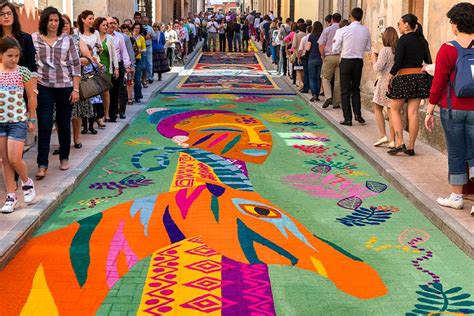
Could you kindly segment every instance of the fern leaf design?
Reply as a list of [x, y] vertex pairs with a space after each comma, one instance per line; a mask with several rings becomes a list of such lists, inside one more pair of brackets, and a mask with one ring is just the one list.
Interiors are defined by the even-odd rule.
[[349, 215], [342, 218], [335, 219], [342, 224], [349, 227], [359, 226], [360, 227], [371, 225], [379, 225], [384, 222], [391, 218], [392, 213], [378, 210], [376, 207], [370, 207], [369, 209], [362, 207], [357, 209]]
[[[358, 168], [355, 164], [341, 162], [330, 160], [332, 161], [328, 161], [324, 159], [318, 159], [320, 160], [311, 159], [313, 160], [305, 161], [306, 164], [313, 165], [317, 165], [324, 164], [328, 165], [332, 168], [334, 168], [340, 170], [353, 170]], [[371, 190], [371, 187], [367, 187], [370, 191], [377, 192], [373, 190]]]
[[445, 291], [441, 283], [433, 283], [431, 286], [427, 285], [419, 285], [420, 290], [415, 292], [420, 296], [417, 300], [420, 304], [414, 304], [414, 310], [405, 314], [408, 316], [423, 314], [422, 315], [433, 313], [441, 313], [445, 312], [469, 314], [474, 313], [474, 309], [468, 308], [474, 306], [474, 301], [468, 300], [471, 296], [471, 294], [465, 293], [458, 294], [462, 291], [462, 287], [455, 287]]
[[338, 199], [339, 200], [349, 196], [359, 197], [361, 199], [372, 196], [377, 195], [378, 193], [371, 191], [363, 184], [354, 182], [353, 180], [341, 179], [332, 174], [320, 174], [313, 173], [309, 174], [295, 174], [282, 177], [282, 181], [288, 184], [298, 190], [306, 192], [309, 195], [324, 198]]

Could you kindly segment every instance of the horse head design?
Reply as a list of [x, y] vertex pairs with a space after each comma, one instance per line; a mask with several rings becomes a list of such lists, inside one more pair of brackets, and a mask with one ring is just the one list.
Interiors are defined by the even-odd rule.
[[208, 183], [191, 190], [185, 189], [169, 197], [165, 194], [159, 197], [157, 202], [164, 211], [164, 224], [171, 241], [174, 236], [190, 237], [199, 235], [207, 245], [226, 256], [236, 261], [252, 264], [258, 263], [291, 265], [314, 272], [329, 279], [342, 291], [350, 295], [363, 299], [373, 298], [386, 294], [386, 288], [376, 271], [363, 261], [337, 246], [311, 233], [286, 212], [263, 198], [258, 193], [239, 191], [221, 184]]
[[[65, 314], [84, 308], [96, 312], [112, 287], [138, 263], [158, 250], [188, 238], [197, 237], [223, 256], [244, 264], [276, 264], [289, 265], [314, 272], [332, 281], [338, 289], [361, 300], [385, 295], [387, 289], [376, 271], [366, 263], [336, 245], [313, 234], [288, 213], [255, 192], [247, 174], [244, 162], [263, 163], [271, 152], [272, 138], [267, 128], [256, 118], [227, 111], [197, 110], [182, 112], [167, 109], [163, 110], [149, 109], [150, 120], [155, 123], [160, 134], [173, 140], [179, 147], [147, 148], [132, 158], [132, 164], [140, 170], [140, 155], [161, 150], [164, 154], [155, 156], [162, 163], [156, 169], [141, 168], [147, 172], [164, 169], [170, 162], [166, 155], [179, 154], [178, 164], [168, 192], [123, 203], [54, 231], [33, 238], [0, 273], [0, 304], [3, 314], [16, 315], [35, 307], [38, 300], [47, 302], [44, 311]], [[21, 273], [23, 282], [17, 282]]]

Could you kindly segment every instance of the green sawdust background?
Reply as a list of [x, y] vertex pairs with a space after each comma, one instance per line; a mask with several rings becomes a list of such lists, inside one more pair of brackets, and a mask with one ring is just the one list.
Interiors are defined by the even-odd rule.
[[[385, 244], [398, 245], [398, 237], [405, 229], [414, 228], [425, 231], [432, 237], [420, 247], [433, 251], [433, 257], [422, 263], [423, 267], [439, 275], [445, 289], [463, 287], [460, 293], [474, 293], [474, 263], [433, 225], [405, 198], [391, 186], [383, 193], [363, 200], [363, 206], [389, 205], [398, 207], [400, 211], [392, 214], [391, 218], [378, 226], [346, 227], [335, 220], [348, 215], [352, 212], [336, 205], [338, 199], [328, 199], [313, 197], [295, 189], [282, 181], [283, 176], [295, 174], [311, 174], [311, 166], [304, 162], [314, 158], [286, 144], [277, 133], [290, 133], [293, 126], [265, 121], [260, 115], [277, 111], [291, 111], [309, 121], [317, 124], [316, 129], [304, 126], [305, 132], [314, 131], [327, 134], [331, 140], [324, 145], [330, 148], [328, 152], [333, 152], [336, 144], [348, 150], [355, 159], [349, 161], [347, 157], [336, 155], [333, 160], [358, 164], [356, 171], [365, 172], [369, 175], [353, 177], [356, 183], [364, 183], [368, 180], [387, 183], [366, 160], [356, 153], [354, 149], [320, 118], [298, 97], [276, 97], [265, 103], [239, 103], [226, 99], [207, 99], [203, 96], [170, 101], [163, 100], [166, 96], [156, 98], [148, 107], [164, 107], [192, 109], [222, 109], [255, 116], [265, 122], [273, 137], [273, 151], [263, 165], [247, 164], [250, 179], [256, 191], [263, 197], [291, 214], [313, 233], [336, 244], [362, 259], [376, 269], [386, 284], [389, 292], [386, 296], [369, 300], [360, 300], [349, 296], [338, 290], [330, 281], [310, 272], [287, 266], [270, 265], [269, 269], [277, 315], [401, 315], [412, 310], [417, 302], [419, 286], [432, 280], [428, 275], [417, 270], [411, 265], [411, 261], [421, 255], [396, 249], [386, 249], [378, 252], [364, 246], [373, 235], [379, 238], [376, 247]], [[154, 185], [125, 189], [122, 196], [99, 204], [95, 208], [68, 213], [67, 211], [80, 207], [79, 201], [118, 192], [114, 191], [88, 189], [89, 185], [98, 182], [119, 181], [127, 176], [114, 173], [105, 177], [104, 167], [122, 172], [135, 171], [131, 163], [132, 154], [149, 147], [176, 146], [172, 141], [159, 135], [156, 130], [156, 125], [147, 122], [147, 115], [144, 110], [77, 188], [38, 231], [38, 235], [60, 228], [80, 219], [104, 210], [125, 201], [157, 194], [168, 190], [176, 164], [176, 155], [172, 155], [168, 169], [155, 172], [144, 172], [145, 177], [154, 181]], [[148, 260], [143, 260], [113, 287], [99, 312], [102, 316], [112, 312], [123, 314], [136, 311], [140, 302], [144, 280], [146, 276]], [[128, 146], [124, 143], [135, 138], [147, 138], [153, 141], [151, 145]], [[146, 159], [146, 165], [153, 166], [157, 164], [152, 159]], [[119, 165], [115, 165], [109, 161], [117, 157]], [[236, 108], [219, 108], [224, 105], [234, 105]]]

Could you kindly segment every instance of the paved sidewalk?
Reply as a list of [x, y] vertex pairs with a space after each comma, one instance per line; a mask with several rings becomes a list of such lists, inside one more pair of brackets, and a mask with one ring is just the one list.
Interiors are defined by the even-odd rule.
[[[422, 141], [417, 140], [416, 149], [416, 156], [410, 157], [404, 155], [396, 156], [391, 156], [386, 153], [387, 147], [374, 147], [373, 143], [379, 138], [374, 113], [362, 108], [362, 115], [366, 121], [366, 125], [361, 125], [356, 122], [352, 127], [346, 127], [338, 124], [343, 118], [341, 109], [322, 109], [324, 98], [319, 102], [310, 102], [311, 94], [297, 93], [312, 106], [316, 111], [331, 124], [367, 159], [376, 167], [379, 173], [387, 179], [401, 192], [432, 222], [449, 237], [452, 241], [472, 258], [474, 258], [474, 213], [470, 210], [474, 205], [474, 195], [465, 197], [465, 205], [463, 211], [439, 206], [436, 202], [437, 198], [451, 194], [447, 180], [448, 168], [447, 156]], [[271, 64], [271, 59], [260, 53], [262, 61], [271, 74], [275, 73], [276, 66]], [[291, 81], [287, 76], [284, 80]], [[408, 139], [407, 132], [404, 139]], [[293, 90], [297, 90], [292, 84]], [[442, 126], [436, 126], [439, 130]]]

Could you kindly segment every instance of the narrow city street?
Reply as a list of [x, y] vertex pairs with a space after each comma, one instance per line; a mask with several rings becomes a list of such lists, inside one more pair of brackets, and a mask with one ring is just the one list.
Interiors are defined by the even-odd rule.
[[199, 53], [191, 69], [185, 69], [143, 108], [141, 112], [76, 188], [7, 265], [0, 272], [0, 315], [296, 315], [458, 315], [474, 313], [474, 269], [472, 260], [424, 216], [303, 99], [298, 96], [286, 80], [267, 71], [259, 56], [253, 53]]

